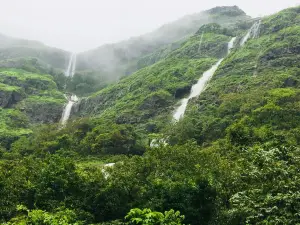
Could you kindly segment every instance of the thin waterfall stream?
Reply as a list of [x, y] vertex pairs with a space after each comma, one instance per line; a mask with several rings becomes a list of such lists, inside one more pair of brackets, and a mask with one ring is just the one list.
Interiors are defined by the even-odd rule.
[[[72, 95], [66, 96], [68, 103], [66, 104], [64, 109], [62, 115], [60, 122], [63, 126], [66, 124], [70, 116], [72, 109], [73, 105], [79, 100], [77, 96], [74, 94], [70, 94]], [[72, 53], [69, 61], [68, 66], [65, 72], [65, 76], [73, 78], [72, 77], [74, 76], [76, 68], [76, 54], [74, 53]]]
[[259, 34], [260, 29], [261, 21], [260, 19], [259, 21], [255, 22], [251, 27], [246, 34], [242, 39], [240, 43], [240, 46], [242, 46], [247, 42], [249, 38], [256, 38], [260, 35]]
[[[207, 84], [214, 74], [223, 60], [225, 58], [222, 58], [208, 70], [205, 72], [203, 74], [196, 84], [192, 86], [190, 94], [187, 98], [182, 99], [181, 102], [180, 106], [176, 109], [173, 115], [173, 119], [176, 121], [180, 120], [184, 115], [188, 104], [189, 100], [195, 97], [197, 97], [202, 93], [205, 88]], [[233, 48], [234, 42], [236, 39], [236, 37], [233, 37], [228, 44], [228, 55], [230, 51]]]
[[201, 48], [202, 42], [203, 40], [204, 32], [202, 32], [201, 37], [199, 42], [198, 53], [199, 55]]

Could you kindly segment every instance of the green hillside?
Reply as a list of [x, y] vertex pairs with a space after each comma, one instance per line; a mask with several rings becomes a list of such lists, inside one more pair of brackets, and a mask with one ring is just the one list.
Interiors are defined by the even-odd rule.
[[186, 124], [192, 121], [199, 121], [196, 126], [189, 126], [189, 128], [197, 130], [194, 137], [199, 143], [215, 141], [226, 136], [230, 140], [232, 144], [243, 145], [253, 145], [260, 142], [264, 143], [276, 139], [280, 139], [281, 144], [299, 145], [299, 141], [298, 130], [300, 125], [298, 121], [299, 89], [299, 78], [300, 70], [299, 66], [300, 40], [299, 36], [300, 28], [300, 23], [299, 8], [284, 10], [280, 13], [262, 20], [259, 38], [250, 40], [245, 46], [235, 49], [225, 60], [215, 75], [206, 92], [190, 105], [189, 112], [186, 117], [181, 123]]
[[41, 123], [49, 123], [58, 122], [61, 116], [63, 107], [66, 101], [62, 93], [58, 91], [57, 86], [51, 75], [37, 74], [13, 68], [9, 69], [4, 68], [0, 70], [0, 92], [1, 126], [0, 143], [6, 148], [15, 140], [21, 136], [30, 134], [32, 131], [31, 129], [34, 124]]
[[[191, 87], [199, 78], [203, 72], [207, 70], [222, 57], [227, 54], [227, 44], [232, 37], [235, 36], [235, 30], [223, 28], [217, 24], [209, 24], [201, 27], [198, 32], [186, 41], [177, 49], [171, 52], [167, 57], [152, 65], [138, 71], [130, 76], [123, 79], [116, 84], [112, 85], [89, 97], [82, 100], [78, 107], [78, 114], [83, 116], [88, 115], [100, 115], [101, 118], [109, 119], [119, 124], [133, 124], [144, 125], [153, 120], [156, 120], [154, 126], [164, 126], [171, 121], [172, 112], [177, 102], [183, 97], [189, 93]], [[200, 46], [201, 35], [202, 37], [202, 42]], [[160, 121], [164, 125], [158, 124]]]
[[[237, 8], [218, 7], [207, 11], [216, 21], [199, 21], [192, 35], [180, 40], [171, 36], [172, 42], [154, 47], [131, 58], [137, 66], [129, 75], [110, 85], [93, 82], [95, 68], [89, 67], [94, 74], [85, 79], [81, 70], [73, 79], [65, 78], [54, 70], [47, 75], [42, 63], [35, 63], [28, 58], [22, 59], [29, 69], [4, 68], [0, 70], [0, 224], [11, 225], [23, 224], [42, 225], [58, 224], [71, 225], [99, 224], [104, 225], [139, 224], [144, 225], [178, 225], [182, 224], [201, 225], [243, 225], [300, 224], [300, 177], [299, 173], [300, 163], [300, 65], [300, 7], [286, 9], [274, 15], [250, 20]], [[172, 115], [182, 99], [188, 96], [192, 87], [203, 74], [221, 58], [225, 58], [200, 96], [190, 99], [184, 117], [177, 122], [172, 119]], [[76, 90], [87, 96], [74, 105], [71, 118], [64, 128], [58, 123], [65, 101], [61, 90], [66, 81], [68, 90]], [[253, 24], [260, 24], [255, 35], [251, 34], [245, 45], [240, 44]], [[233, 48], [228, 54], [228, 42], [236, 37]], [[181, 24], [180, 31], [192, 29]], [[8, 60], [7, 66], [17, 62]]]
[[70, 53], [59, 49], [50, 47], [43, 44], [39, 42], [35, 41], [20, 39], [10, 37], [0, 34], [0, 64], [4, 61], [21, 58], [26, 58], [30, 57], [32, 58], [36, 58], [40, 60], [45, 64], [52, 67], [64, 70], [67, 65], [69, 58]]
[[246, 13], [236, 6], [229, 6], [227, 7], [220, 7], [186, 16], [175, 21], [165, 25], [150, 33], [136, 37], [117, 43], [104, 45], [94, 49], [81, 53], [77, 54], [77, 72], [75, 81], [70, 86], [71, 90], [81, 95], [88, 94], [117, 81], [123, 77], [130, 75], [138, 70], [151, 65], [167, 57], [169, 53], [178, 48], [204, 24], [213, 23], [217, 23], [225, 27], [230, 27], [235, 26], [237, 22], [242, 22], [251, 19]]

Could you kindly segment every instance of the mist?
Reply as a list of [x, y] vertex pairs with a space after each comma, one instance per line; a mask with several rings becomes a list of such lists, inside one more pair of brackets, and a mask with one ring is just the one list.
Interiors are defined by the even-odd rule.
[[264, 1], [254, 0], [250, 1], [230, 0], [225, 1], [217, 0], [206, 1], [192, 0], [180, 0], [176, 1], [168, 0], [161, 1], [155, 0], [150, 1], [128, 0], [127, 1], [119, 0], [102, 1], [96, 0], [32, 0], [2, 0], [1, 3], [0, 33], [15, 37], [40, 41], [48, 45], [70, 51], [75, 52], [79, 52], [94, 48], [107, 43], [112, 43], [150, 32], [161, 26], [184, 16], [184, 15], [196, 13], [216, 6], [231, 5], [237, 5], [249, 15], [254, 17], [271, 14], [285, 8], [299, 4], [299, 0], [273, 1]]

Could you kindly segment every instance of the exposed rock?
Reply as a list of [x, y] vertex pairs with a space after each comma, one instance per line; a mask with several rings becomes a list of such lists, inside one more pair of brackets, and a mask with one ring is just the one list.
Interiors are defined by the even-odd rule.
[[107, 108], [111, 106], [113, 101], [111, 96], [107, 95], [97, 95], [96, 97], [86, 98], [82, 98], [78, 103], [73, 106], [72, 111], [74, 114], [83, 116], [87, 114], [98, 114], [105, 110]]
[[140, 110], [151, 109], [156, 109], [158, 108], [167, 106], [169, 101], [167, 101], [169, 100], [163, 97], [165, 96], [154, 95], [153, 96], [146, 98], [143, 102], [139, 108]]
[[284, 83], [283, 87], [295, 87], [297, 85], [298, 81], [290, 77], [288, 78], [284, 81]]
[[156, 124], [147, 124], [145, 129], [148, 131], [146, 132], [153, 133], [155, 130], [156, 132], [157, 126]]
[[18, 102], [22, 100], [23, 96], [19, 93], [15, 91], [8, 91], [0, 90], [0, 105], [2, 108], [6, 108], [10, 107]]
[[28, 103], [23, 110], [27, 115], [32, 123], [58, 123], [61, 118], [63, 110], [63, 105], [54, 103], [49, 103], [45, 104], [41, 103], [30, 104]]
[[6, 91], [0, 91], [0, 106], [4, 108], [8, 107], [12, 97], [12, 92]]
[[135, 124], [140, 122], [140, 118], [130, 115], [118, 115], [116, 119], [115, 118], [115, 123], [118, 124]]
[[186, 87], [178, 88], [175, 92], [174, 97], [177, 98], [181, 98], [185, 95], [189, 93], [191, 89], [191, 86], [184, 86]]

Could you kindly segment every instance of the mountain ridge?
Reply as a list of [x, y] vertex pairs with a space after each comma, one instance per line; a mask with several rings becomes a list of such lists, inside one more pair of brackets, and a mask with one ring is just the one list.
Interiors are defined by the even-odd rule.
[[[34, 224], [39, 225], [51, 225], [55, 224], [74, 225], [100, 224], [105, 225], [155, 225], [159, 224], [174, 225], [234, 225], [299, 224], [300, 198], [300, 88], [300, 7], [286, 9], [273, 15], [255, 19], [238, 21], [239, 15], [231, 27], [215, 22], [200, 25], [188, 38], [171, 44], [138, 59], [141, 65], [136, 71], [105, 87], [85, 86], [87, 97], [78, 102], [70, 97], [72, 116], [66, 124], [56, 123], [67, 100], [62, 92], [77, 91], [86, 84], [95, 82], [92, 78], [79, 73], [67, 78], [56, 73], [43, 74], [37, 59], [25, 58], [26, 67], [22, 70], [14, 68], [0, 68], [0, 223], [4, 225]], [[185, 113], [174, 121], [174, 111], [182, 103], [187, 105]], [[54, 119], [48, 124], [43, 123], [48, 119]], [[201, 89], [194, 90], [200, 85]]]

